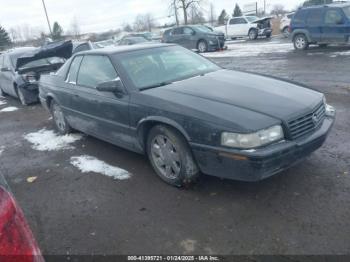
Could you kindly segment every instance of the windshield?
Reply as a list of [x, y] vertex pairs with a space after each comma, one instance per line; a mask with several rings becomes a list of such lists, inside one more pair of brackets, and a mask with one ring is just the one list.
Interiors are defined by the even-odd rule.
[[221, 68], [201, 56], [181, 47], [176, 46], [156, 48], [115, 55], [115, 60], [120, 62], [121, 65], [137, 89], [144, 89], [152, 86], [163, 85], [166, 83], [170, 83], [207, 73], [222, 69]]
[[348, 19], [349, 18], [350, 20], [350, 6], [346, 6], [348, 7], [343, 8], [344, 12]]
[[46, 66], [54, 64], [62, 64], [66, 61], [65, 60], [64, 58], [56, 57], [51, 57], [49, 58], [45, 58], [33, 61], [30, 62], [20, 67], [19, 69], [31, 68], [38, 67]]
[[208, 27], [204, 26], [196, 26], [197, 29], [202, 32], [209, 33], [213, 32], [213, 30]]
[[247, 16], [246, 18], [249, 22], [253, 22], [259, 19], [257, 18], [259, 17], [253, 16]]

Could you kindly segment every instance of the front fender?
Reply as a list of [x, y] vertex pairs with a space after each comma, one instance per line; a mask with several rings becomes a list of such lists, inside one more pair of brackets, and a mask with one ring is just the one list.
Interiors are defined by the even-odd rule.
[[143, 148], [144, 148], [144, 133], [146, 130], [148, 126], [148, 124], [158, 123], [160, 124], [164, 124], [172, 127], [182, 134], [187, 141], [189, 142], [191, 141], [190, 137], [186, 131], [180, 124], [173, 120], [165, 117], [157, 116], [150, 116], [140, 120], [137, 125], [137, 133], [139, 141]]

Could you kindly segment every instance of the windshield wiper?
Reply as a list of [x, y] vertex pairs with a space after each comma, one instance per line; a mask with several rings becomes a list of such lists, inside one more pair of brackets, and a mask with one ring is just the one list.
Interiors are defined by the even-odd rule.
[[159, 83], [152, 85], [140, 88], [140, 91], [148, 90], [151, 89], [164, 86], [172, 84], [174, 82], [163, 82]]

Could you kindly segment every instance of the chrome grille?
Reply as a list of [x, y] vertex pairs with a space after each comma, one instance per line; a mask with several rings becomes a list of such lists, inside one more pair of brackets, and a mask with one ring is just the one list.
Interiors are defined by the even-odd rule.
[[289, 132], [292, 139], [296, 139], [308, 134], [314, 131], [319, 127], [320, 127], [323, 122], [325, 118], [325, 106], [323, 103], [317, 107], [312, 112], [293, 120], [289, 122], [288, 123]]

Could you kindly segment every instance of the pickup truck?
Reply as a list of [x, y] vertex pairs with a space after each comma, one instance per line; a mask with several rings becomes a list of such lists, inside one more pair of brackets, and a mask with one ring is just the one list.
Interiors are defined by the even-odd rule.
[[267, 38], [270, 38], [272, 34], [271, 21], [272, 17], [259, 18], [255, 16], [242, 16], [240, 17], [234, 17], [228, 20], [227, 25], [216, 27], [215, 30], [224, 32], [226, 36], [226, 39], [231, 39], [241, 37], [246, 37], [248, 36], [250, 40], [256, 40], [259, 36], [263, 36]]

